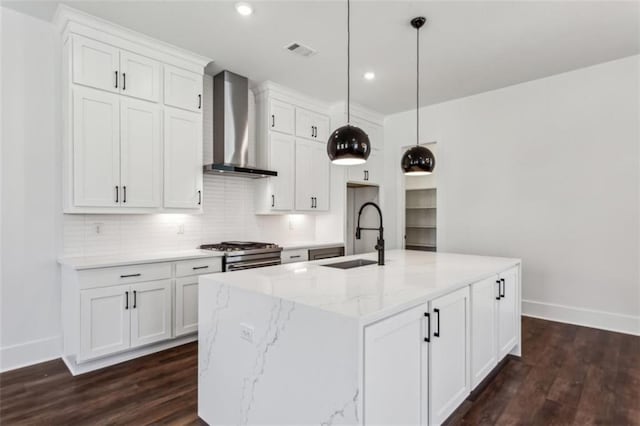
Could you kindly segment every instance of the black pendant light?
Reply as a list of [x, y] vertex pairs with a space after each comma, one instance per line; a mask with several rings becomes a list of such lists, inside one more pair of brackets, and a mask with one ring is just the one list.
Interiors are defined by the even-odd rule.
[[420, 106], [419, 101], [419, 31], [426, 21], [425, 17], [416, 17], [410, 21], [411, 25], [417, 30], [417, 56], [416, 69], [417, 73], [416, 86], [416, 145], [405, 152], [402, 158], [401, 165], [405, 175], [413, 176], [428, 175], [432, 173], [435, 167], [435, 158], [432, 152], [425, 147], [419, 145], [419, 110]]
[[327, 148], [327, 153], [333, 164], [342, 165], [355, 165], [365, 163], [369, 156], [371, 148], [368, 135], [361, 129], [350, 124], [350, 0], [347, 0], [347, 124], [333, 131], [328, 139]]

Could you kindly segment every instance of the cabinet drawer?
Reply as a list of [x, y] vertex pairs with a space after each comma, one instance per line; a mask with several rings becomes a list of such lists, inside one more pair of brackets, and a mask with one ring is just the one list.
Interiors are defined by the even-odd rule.
[[162, 263], [144, 264], [115, 267], [84, 270], [78, 272], [79, 287], [83, 289], [116, 285], [171, 278], [171, 262]]
[[296, 250], [286, 250], [281, 253], [281, 261], [284, 265], [284, 263], [291, 263], [304, 261], [308, 261], [308, 249], [298, 249]]
[[219, 257], [212, 258], [206, 258], [181, 261], [176, 263], [176, 277], [181, 277], [193, 275], [197, 275], [218, 272], [222, 271], [221, 258]]

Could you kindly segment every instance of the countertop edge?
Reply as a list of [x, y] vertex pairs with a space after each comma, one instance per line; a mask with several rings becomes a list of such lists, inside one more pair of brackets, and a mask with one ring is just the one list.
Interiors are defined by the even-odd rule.
[[59, 265], [76, 270], [82, 270], [121, 266], [178, 261], [183, 260], [220, 257], [224, 256], [224, 252], [218, 252], [203, 250], [191, 250], [183, 252], [158, 253], [146, 255], [131, 254], [96, 256], [86, 256], [88, 257], [74, 256], [70, 257], [62, 256], [57, 259]]

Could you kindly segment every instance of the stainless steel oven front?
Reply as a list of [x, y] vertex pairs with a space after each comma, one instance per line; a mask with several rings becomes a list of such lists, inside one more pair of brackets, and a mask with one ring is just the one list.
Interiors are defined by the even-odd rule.
[[229, 272], [255, 268], [279, 265], [281, 264], [281, 247], [277, 251], [273, 249], [262, 253], [229, 253], [225, 254], [223, 268], [224, 272]]

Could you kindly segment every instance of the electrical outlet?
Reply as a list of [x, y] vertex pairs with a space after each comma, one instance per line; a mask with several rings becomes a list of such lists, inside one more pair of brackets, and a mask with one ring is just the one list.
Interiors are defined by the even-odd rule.
[[102, 229], [103, 223], [93, 223], [96, 234], [100, 234]]
[[245, 340], [253, 344], [254, 329], [252, 326], [242, 323], [240, 325], [240, 335], [241, 339]]
[[184, 234], [185, 231], [184, 224], [178, 224], [177, 234]]

